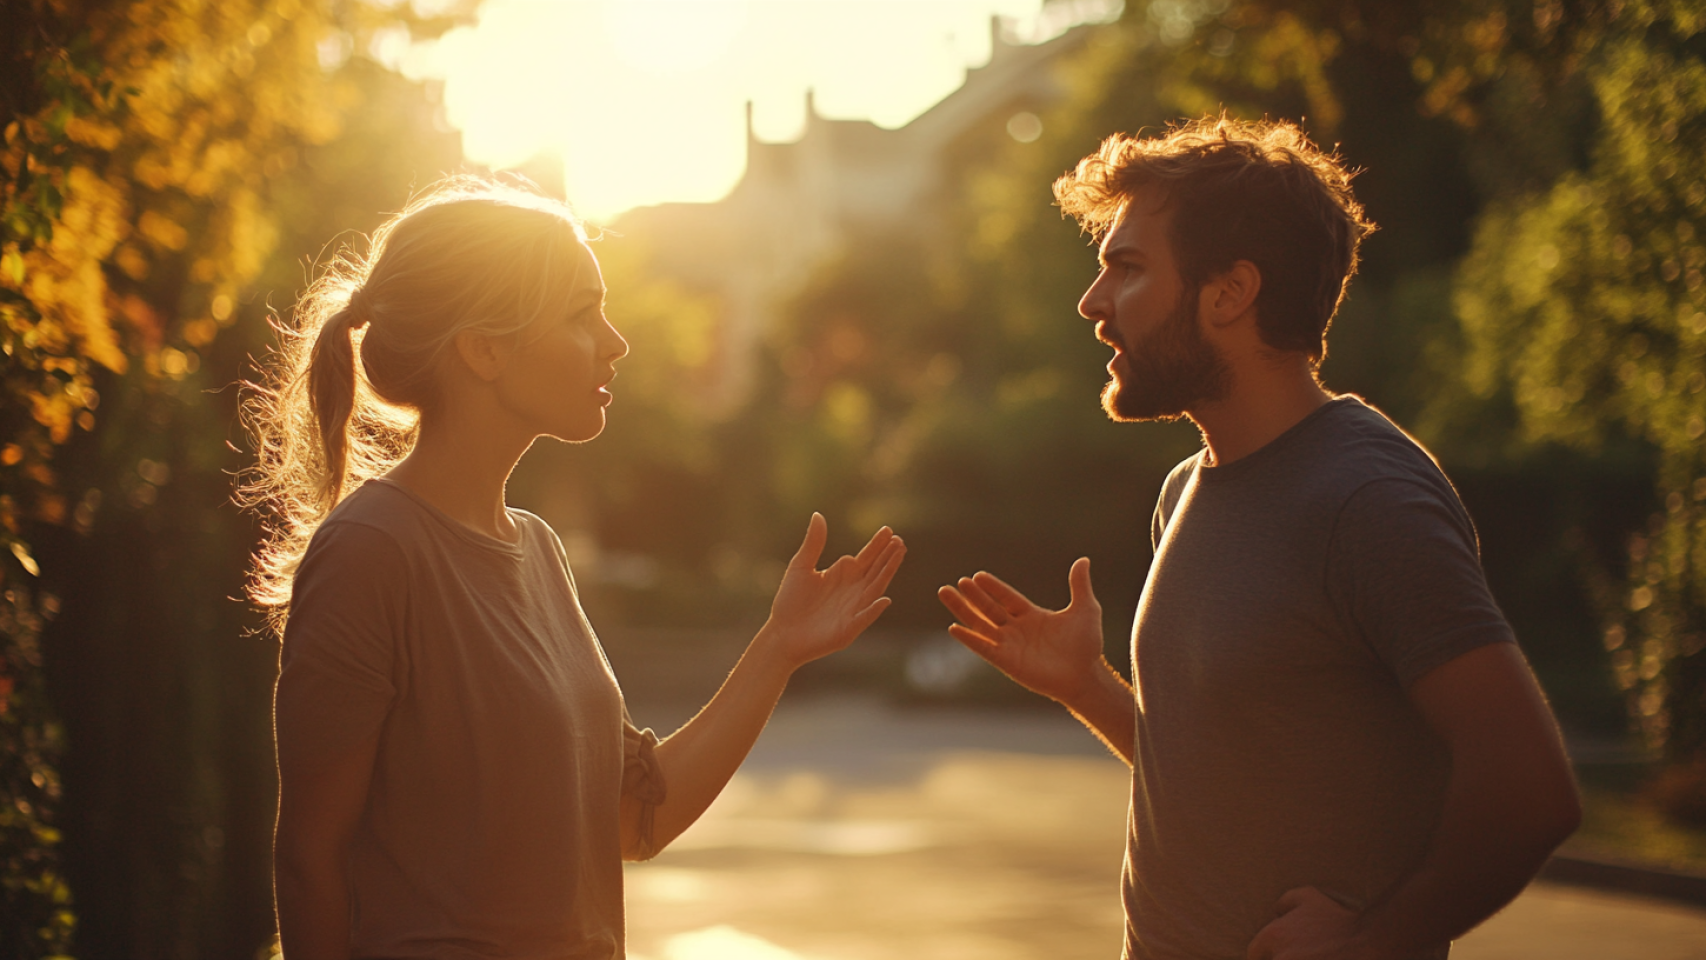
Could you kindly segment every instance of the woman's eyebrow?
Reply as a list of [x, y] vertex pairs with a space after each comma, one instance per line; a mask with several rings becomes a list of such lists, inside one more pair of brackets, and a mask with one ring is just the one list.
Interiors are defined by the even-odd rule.
[[592, 304], [601, 308], [605, 306], [607, 297], [607, 288], [600, 288], [596, 291], [584, 291], [571, 296], [569, 303], [570, 312], [577, 312]]

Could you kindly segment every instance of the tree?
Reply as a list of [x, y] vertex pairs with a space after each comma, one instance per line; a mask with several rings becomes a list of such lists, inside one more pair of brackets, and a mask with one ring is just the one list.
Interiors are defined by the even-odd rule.
[[[348, 214], [353, 192], [313, 166], [338, 162], [344, 121], [394, 74], [363, 68], [374, 42], [444, 29], [466, 4], [430, 21], [403, 7], [286, 0], [210, 4], [196, 0], [21, 0], [4, 11], [0, 92], [7, 109], [0, 192], [0, 345], [5, 353], [0, 420], [0, 537], [8, 548], [0, 613], [0, 754], [1, 954], [23, 957], [65, 953], [72, 931], [66, 873], [87, 906], [78, 949], [97, 956], [227, 955], [252, 951], [270, 924], [264, 878], [268, 764], [254, 764], [235, 780], [221, 779], [234, 751], [265, 758], [266, 727], [266, 651], [240, 647], [242, 609], [229, 601], [253, 531], [233, 515], [207, 512], [229, 494], [229, 403], [209, 402], [206, 388], [236, 379], [266, 308], [253, 292], [268, 276], [300, 281], [299, 258], [333, 234], [316, 215]], [[48, 709], [48, 680], [56, 703], [69, 705], [65, 868], [54, 851], [60, 727]], [[424, 116], [430, 143], [432, 105], [407, 84], [401, 112], [361, 118], [373, 128]], [[381, 197], [369, 191], [360, 205], [372, 218], [408, 184], [404, 175]], [[368, 139], [360, 175], [397, 173]], [[459, 159], [453, 136], [421, 155], [453, 164]], [[301, 231], [315, 235], [314, 246], [279, 249]], [[251, 865], [229, 872], [228, 841]], [[260, 845], [244, 847], [235, 824], [245, 823]]]
[[[1542, 181], [1509, 185], [1483, 215], [1459, 278], [1457, 306], [1470, 347], [1469, 385], [1484, 396], [1507, 384], [1527, 436], [1600, 452], [1623, 436], [1638, 438], [1657, 452], [1657, 511], [1628, 538], [1628, 586], [1608, 593], [1602, 628], [1619, 688], [1628, 692], [1631, 718], [1651, 747], [1664, 749], [1679, 769], [1668, 792], [1674, 810], [1706, 823], [1706, 504], [1706, 244], [1706, 12], [1698, 3], [1631, 3], [1603, 11], [1572, 47], [1573, 78], [1590, 95], [1595, 120], [1588, 128], [1582, 162]], [[1514, 121], [1517, 110], [1506, 109], [1499, 120]]]

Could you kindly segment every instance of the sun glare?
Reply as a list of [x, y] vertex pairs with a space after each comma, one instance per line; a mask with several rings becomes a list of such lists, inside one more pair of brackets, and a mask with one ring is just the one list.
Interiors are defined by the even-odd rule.
[[615, 51], [625, 62], [644, 72], [665, 76], [689, 74], [712, 66], [725, 56], [731, 43], [741, 31], [751, 4], [740, 0], [725, 2], [682, 2], [678, 0], [629, 0], [605, 6], [606, 30]]
[[721, 197], [739, 180], [745, 161], [745, 103], [754, 103], [754, 130], [763, 140], [792, 140], [804, 124], [806, 91], [813, 90], [817, 111], [825, 116], [901, 126], [956, 88], [966, 69], [989, 58], [991, 15], [1009, 18], [1016, 37], [1034, 41], [1086, 19], [1104, 19], [1119, 7], [1116, 0], [770, 0], [486, 0], [478, 23], [411, 50], [403, 65], [412, 76], [442, 78], [448, 120], [462, 131], [469, 160], [499, 168], [518, 164], [545, 151], [562, 157], [568, 196], [586, 217], [605, 221], [631, 207], [670, 201], [711, 201]]

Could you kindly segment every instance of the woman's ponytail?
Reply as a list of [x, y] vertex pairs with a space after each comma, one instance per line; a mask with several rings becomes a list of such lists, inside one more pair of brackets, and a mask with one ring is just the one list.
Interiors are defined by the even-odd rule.
[[352, 334], [369, 321], [362, 291], [358, 287], [344, 308], [330, 317], [317, 334], [311, 351], [307, 373], [310, 408], [320, 446], [322, 469], [319, 477], [321, 507], [328, 510], [340, 500], [348, 472], [348, 430], [356, 394], [355, 350]]
[[268, 611], [274, 629], [282, 629], [296, 570], [316, 530], [349, 491], [390, 470], [410, 452], [419, 433], [420, 412], [434, 403], [440, 356], [460, 329], [477, 329], [490, 335], [514, 335], [563, 297], [582, 261], [565, 253], [563, 242], [585, 243], [585, 232], [566, 205], [502, 183], [476, 178], [452, 178], [417, 199], [374, 233], [364, 250], [342, 249], [330, 259], [287, 317], [274, 320], [279, 343], [259, 365], [260, 382], [248, 384], [241, 415], [252, 439], [255, 460], [236, 493], [236, 502], [259, 513], [264, 529], [248, 585], [249, 598]]

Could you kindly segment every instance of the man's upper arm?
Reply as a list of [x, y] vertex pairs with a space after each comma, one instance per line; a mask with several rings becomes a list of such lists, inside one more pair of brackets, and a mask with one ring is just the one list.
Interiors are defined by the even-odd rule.
[[1574, 829], [1580, 814], [1575, 784], [1557, 725], [1531, 670], [1516, 645], [1499, 643], [1478, 647], [1429, 671], [1409, 686], [1407, 696], [1437, 735], [1449, 746], [1454, 776], [1497, 781], [1522, 794], [1488, 799], [1492, 802], [1519, 803], [1524, 809], [1524, 827], [1560, 839]]
[[1437, 485], [1417, 479], [1386, 478], [1366, 484], [1346, 501], [1336, 520], [1329, 550], [1327, 589], [1346, 629], [1361, 639], [1404, 688], [1437, 667], [1485, 644], [1514, 642], [1513, 635], [1484, 579], [1472, 525], [1442, 477]]

